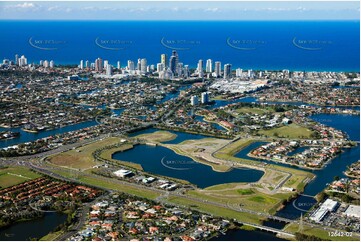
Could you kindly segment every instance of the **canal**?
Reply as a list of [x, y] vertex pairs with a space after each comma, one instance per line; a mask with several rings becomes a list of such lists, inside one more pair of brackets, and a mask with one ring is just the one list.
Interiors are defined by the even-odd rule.
[[80, 123], [50, 130], [42, 131], [41, 131], [37, 133], [32, 133], [24, 131], [20, 128], [0, 128], [0, 131], [7, 131], [20, 132], [20, 136], [12, 139], [0, 140], [0, 148], [2, 148], [15, 145], [22, 143], [34, 141], [43, 138], [72, 131], [76, 131], [85, 128], [97, 125], [97, 121], [87, 121]]
[[[326, 188], [327, 184], [333, 181], [335, 176], [346, 177], [343, 173], [349, 165], [359, 160], [360, 158], [360, 146], [358, 145], [355, 147], [343, 149], [343, 152], [336, 157], [322, 170], [313, 170], [302, 169], [298, 167], [285, 164], [251, 158], [247, 156], [250, 151], [266, 143], [267, 142], [254, 142], [234, 155], [239, 158], [249, 159], [270, 164], [276, 164], [278, 165], [311, 172], [317, 176], [305, 187], [304, 194], [314, 196]], [[351, 140], [360, 141], [360, 117], [355, 115], [333, 114], [319, 114], [311, 117], [313, 119], [319, 122], [343, 131], [347, 133]], [[300, 215], [305, 213], [316, 203], [315, 199], [308, 196], [300, 196], [294, 200], [293, 200], [286, 205], [285, 208], [278, 212], [276, 215], [292, 219], [300, 217]]]
[[272, 233], [267, 232], [258, 230], [250, 230], [252, 231], [239, 229], [234, 229], [232, 230], [228, 230], [225, 235], [220, 235], [217, 237], [212, 238], [213, 241], [285, 241], [285, 239], [280, 238], [276, 237], [276, 235]]
[[[263, 174], [261, 171], [249, 169], [234, 169], [228, 172], [216, 172], [209, 166], [198, 163], [187, 157], [179, 155], [169, 149], [160, 146], [155, 147], [140, 145], [131, 150], [114, 154], [115, 159], [125, 160], [137, 163], [143, 166], [144, 170], [152, 173], [186, 180], [202, 188], [222, 183], [235, 182], [253, 182], [258, 181]], [[18, 223], [6, 228], [0, 230], [0, 240], [27, 240], [31, 237], [39, 238], [51, 231], [57, 226], [65, 221], [66, 215], [54, 213], [50, 213], [39, 219]], [[304, 194], [314, 196], [325, 188], [326, 184], [331, 182], [335, 176], [344, 177], [343, 172], [347, 166], [360, 159], [360, 145], [356, 147], [346, 149], [322, 170], [312, 171], [316, 176], [305, 188]], [[314, 120], [325, 124], [346, 132], [351, 140], [360, 141], [360, 117], [358, 116], [335, 114], [319, 114], [311, 117]], [[16, 132], [20, 132], [22, 136], [12, 139], [0, 141], [0, 148], [32, 141], [38, 139], [84, 128], [96, 125], [95, 120], [81, 123], [64, 127], [57, 129], [35, 133], [24, 132], [20, 128], [8, 129], [0, 128], [0, 131], [10, 130]], [[285, 208], [278, 212], [276, 215], [293, 219], [297, 218], [315, 204], [315, 200], [307, 196], [300, 196], [286, 205]], [[236, 240], [240, 241], [245, 240], [277, 240], [278, 238], [273, 234], [261, 231], [230, 230], [226, 235], [222, 235], [214, 240]], [[170, 131], [178, 135], [175, 139], [163, 143], [176, 144], [189, 139], [201, 139], [207, 136]], [[250, 97], [246, 98], [226, 101], [221, 101], [217, 100], [210, 108], [215, 108], [238, 102], [258, 102], [256, 98]], [[247, 157], [247, 153], [258, 146], [264, 144], [261, 142], [255, 142], [244, 149], [235, 155], [236, 157], [252, 159]], [[159, 130], [151, 128], [131, 134], [130, 136], [135, 136], [144, 133], [151, 133]], [[280, 228], [284, 226], [268, 220], [264, 225]], [[162, 100], [163, 102], [177, 96], [180, 92], [168, 96]], [[278, 163], [276, 165], [291, 167], [295, 169], [301, 169], [297, 167]], [[123, 109], [118, 110], [114, 110], [114, 114], [120, 115]], [[304, 103], [284, 103], [295, 105], [304, 105]], [[359, 110], [359, 107], [341, 107], [344, 108], [351, 108]], [[274, 163], [262, 160], [261, 162]]]

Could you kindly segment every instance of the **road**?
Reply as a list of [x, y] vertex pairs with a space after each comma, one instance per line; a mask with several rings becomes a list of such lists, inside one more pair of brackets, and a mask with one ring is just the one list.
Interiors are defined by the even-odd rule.
[[[210, 201], [183, 194], [183, 191], [165, 191], [157, 188], [144, 186], [144, 185], [133, 183], [116, 179], [108, 178], [89, 173], [85, 173], [77, 171], [74, 171], [76, 174], [93, 178], [99, 179], [110, 182], [134, 187], [136, 189], [142, 189], [157, 192], [161, 194], [157, 199], [157, 201], [170, 204], [175, 205], [168, 201], [169, 196], [180, 198], [184, 198], [197, 203], [201, 203], [232, 210], [236, 212], [242, 212], [254, 215], [258, 217], [264, 217], [272, 220], [281, 221], [288, 223], [293, 223], [298, 224], [298, 221], [268, 214], [238, 207], [234, 207], [227, 204]], [[63, 146], [55, 150], [35, 155], [23, 157], [15, 157], [6, 159], [2, 158], [0, 160], [0, 164], [5, 165], [16, 165], [25, 166], [39, 172], [55, 178], [66, 181], [79, 183], [79, 181], [75, 179], [62, 176], [56, 173], [56, 171], [69, 172], [69, 169], [58, 167], [51, 167], [43, 160], [47, 156], [61, 152], [93, 142], [99, 139], [107, 137], [109, 135], [105, 135], [94, 139], [79, 143]], [[303, 224], [313, 227], [319, 227], [325, 230], [332, 231], [336, 230], [328, 227], [323, 227], [309, 223], [304, 221]], [[83, 210], [80, 223], [74, 227], [75, 230], [80, 229], [86, 217]], [[74, 231], [69, 231], [67, 234], [58, 239], [61, 240], [67, 236], [71, 237]], [[112, 189], [105, 189], [109, 192], [114, 192]], [[105, 190], [101, 186], [97, 188]]]
[[[120, 136], [128, 131], [115, 133], [105, 134], [95, 138], [73, 144], [65, 145], [53, 150], [38, 154], [19, 157], [6, 158], [0, 158], [0, 164], [7, 165], [14, 165], [25, 166], [52, 177], [66, 181], [80, 183], [77, 179], [70, 178], [62, 176], [56, 173], [58, 171], [69, 172], [69, 169], [49, 166], [44, 160], [46, 157], [92, 143], [104, 138], [114, 135]], [[141, 189], [158, 192], [160, 195], [157, 199], [157, 201], [172, 204], [167, 200], [170, 196], [178, 198], [184, 198], [197, 203], [201, 203], [211, 205], [217, 207], [229, 209], [235, 212], [242, 212], [250, 214], [256, 217], [264, 217], [269, 219], [298, 224], [298, 221], [251, 210], [246, 209], [239, 207], [230, 206], [227, 204], [210, 201], [183, 194], [183, 191], [165, 191], [157, 188], [144, 186], [139, 184], [104, 177], [93, 174], [74, 171], [76, 174], [93, 178], [104, 180], [110, 182], [129, 186], [137, 189]], [[171, 116], [174, 112], [183, 102], [187, 100], [188, 96], [184, 96], [177, 104], [161, 117], [162, 121]], [[76, 231], [80, 229], [84, 224], [86, 217], [86, 212], [87, 206], [84, 206], [79, 221], [72, 229]], [[56, 239], [63, 240], [72, 236], [76, 232], [70, 231]], [[224, 161], [229, 165], [233, 167], [239, 166], [239, 163], [229, 160]], [[153, 125], [159, 122], [145, 123], [138, 123], [143, 126]], [[285, 179], [275, 186], [279, 189], [287, 179]], [[313, 227], [317, 227], [316, 225], [305, 222], [302, 222], [306, 225]], [[334, 229], [327, 227], [320, 227], [320, 228], [331, 231], [335, 231]], [[211, 154], [213, 155], [217, 152], [224, 147], [222, 147]], [[291, 173], [280, 171], [288, 174], [287, 177], [291, 176]], [[99, 188], [104, 190], [103, 186]], [[104, 189], [111, 192], [112, 190]], [[272, 168], [273, 169], [279, 171], [279, 170]]]

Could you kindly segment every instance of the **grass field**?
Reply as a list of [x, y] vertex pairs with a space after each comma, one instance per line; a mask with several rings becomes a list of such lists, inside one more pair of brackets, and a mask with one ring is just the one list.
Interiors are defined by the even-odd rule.
[[35, 179], [39, 177], [41, 177], [41, 175], [31, 171], [29, 169], [22, 167], [9, 167], [5, 168], [1, 168], [0, 171], [0, 189], [5, 188], [19, 184], [29, 180]]
[[196, 198], [201, 198], [208, 201], [212, 201], [229, 205], [233, 208], [238, 208], [240, 207], [256, 211], [261, 211], [267, 213], [274, 213], [281, 204], [283, 200], [288, 198], [288, 197], [293, 194], [289, 193], [279, 194], [270, 195], [262, 193], [255, 189], [232, 189], [228, 190], [206, 190], [206, 192], [200, 191], [189, 191], [187, 194]]
[[[150, 191], [145, 189], [135, 188], [131, 186], [124, 184], [120, 184], [115, 182], [110, 179], [105, 178], [101, 177], [91, 177], [86, 174], [82, 175], [80, 175], [75, 179], [79, 182], [92, 186], [100, 187], [106, 189], [114, 190], [134, 195], [147, 198], [150, 199], [154, 199], [160, 195], [160, 193], [154, 191]], [[73, 178], [71, 173], [64, 171], [57, 170], [53, 170], [53, 172], [63, 176], [66, 177]]]
[[219, 96], [215, 96], [211, 99], [214, 100], [227, 100], [225, 96], [221, 95], [217, 95]]
[[144, 189], [136, 188], [127, 185], [111, 182], [113, 181], [106, 181], [101, 179], [97, 179], [92, 177], [80, 177], [79, 180], [80, 181], [90, 185], [93, 185], [122, 192], [142, 197], [150, 199], [155, 199], [161, 194], [157, 192]]
[[249, 113], [261, 115], [266, 113], [270, 112], [269, 110], [260, 108], [244, 107], [241, 108], [235, 110], [237, 111], [235, 112], [240, 113]]
[[115, 144], [120, 142], [120, 138], [114, 137], [110, 137], [84, 146], [77, 149], [76, 150], [72, 150], [49, 157], [49, 161], [54, 165], [66, 167], [78, 169], [89, 169], [96, 165], [93, 156], [92, 158], [92, 153], [96, 150], [102, 147]]
[[[301, 233], [309, 235], [313, 235], [318, 237], [326, 241], [331, 241], [329, 240], [338, 241], [359, 241], [359, 237], [354, 236], [350, 237], [344, 237], [346, 236], [340, 237], [334, 236], [330, 236], [328, 231], [325, 230], [320, 228], [312, 228], [306, 225], [304, 225], [304, 228], [302, 232]], [[287, 226], [286, 225], [285, 231], [288, 232], [294, 233], [298, 232], [299, 228], [300, 227], [296, 224], [292, 224]], [[339, 231], [343, 231], [341, 227]]]
[[58, 231], [56, 232], [52, 232], [46, 235], [39, 240], [41, 241], [53, 241], [63, 233], [62, 231]]
[[236, 219], [240, 221], [258, 224], [262, 223], [261, 222], [261, 220], [265, 219], [265, 218], [242, 212], [235, 212], [234, 210], [216, 206], [214, 205], [206, 204], [188, 199], [186, 198], [181, 198], [170, 196], [167, 200], [171, 202], [179, 205], [188, 206], [194, 209], [196, 209], [204, 212], [213, 214], [217, 216], [221, 216], [229, 219], [233, 218]]
[[157, 131], [155, 132], [146, 134], [142, 134], [135, 137], [137, 138], [144, 139], [148, 140], [152, 142], [164, 142], [172, 140], [176, 138], [177, 136], [176, 134], [166, 131]]
[[311, 138], [312, 131], [306, 128], [293, 123], [293, 124], [288, 125], [281, 127], [275, 128], [268, 130], [263, 130], [258, 132], [258, 133], [263, 135], [276, 137], [293, 138]]
[[240, 189], [236, 190], [237, 192], [238, 193], [241, 195], [250, 195], [256, 193], [251, 189]]

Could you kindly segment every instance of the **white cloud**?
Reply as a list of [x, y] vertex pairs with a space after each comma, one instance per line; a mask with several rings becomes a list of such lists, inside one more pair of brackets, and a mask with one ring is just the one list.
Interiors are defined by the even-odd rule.
[[11, 5], [5, 6], [5, 9], [25, 9], [23, 10], [29, 9], [33, 9], [37, 8], [37, 5], [33, 3], [24, 2], [24, 3], [13, 5]]
[[48, 7], [47, 10], [48, 11], [56, 11], [61, 10], [59, 6], [50, 6], [52, 7]]
[[217, 12], [221, 9], [217, 8], [207, 8], [203, 11], [208, 12]]
[[130, 12], [145, 12], [148, 10], [146, 9], [141, 7], [139, 8], [131, 8], [127, 10]]
[[297, 10], [300, 11], [306, 11], [307, 9], [303, 7], [298, 7]]
[[93, 11], [98, 9], [93, 6], [85, 6], [87, 7], [82, 7], [81, 10], [88, 11]]
[[29, 3], [25, 2], [24, 3], [15, 5], [16, 8], [34, 8], [37, 6], [33, 3]]

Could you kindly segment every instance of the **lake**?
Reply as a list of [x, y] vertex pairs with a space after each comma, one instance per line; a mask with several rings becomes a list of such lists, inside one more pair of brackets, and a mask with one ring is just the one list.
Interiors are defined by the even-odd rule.
[[32, 220], [17, 223], [5, 228], [0, 229], [0, 241], [21, 241], [30, 240], [31, 238], [35, 238], [39, 239], [51, 232], [59, 225], [65, 222], [67, 218], [67, 214], [57, 213], [45, 213], [43, 217]]
[[196, 185], [201, 188], [203, 188], [219, 184], [237, 182], [257, 182], [263, 175], [262, 171], [245, 168], [246, 169], [234, 169], [228, 172], [216, 172], [209, 166], [193, 161], [191, 158], [177, 154], [173, 151], [167, 148], [160, 146], [137, 145], [132, 149], [126, 151], [113, 154], [112, 158], [119, 160], [128, 161], [142, 165], [144, 171], [159, 175], [171, 177], [186, 180]]

